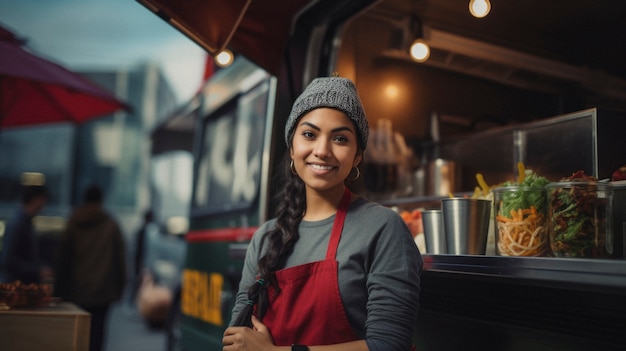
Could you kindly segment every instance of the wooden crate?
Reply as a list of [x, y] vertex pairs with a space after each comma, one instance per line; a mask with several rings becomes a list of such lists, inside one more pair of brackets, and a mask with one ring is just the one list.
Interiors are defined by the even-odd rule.
[[70, 303], [59, 303], [53, 306], [33, 308], [18, 308], [0, 312], [0, 350], [7, 351], [30, 351], [34, 350], [61, 351], [89, 351], [89, 338], [91, 318], [90, 314]]

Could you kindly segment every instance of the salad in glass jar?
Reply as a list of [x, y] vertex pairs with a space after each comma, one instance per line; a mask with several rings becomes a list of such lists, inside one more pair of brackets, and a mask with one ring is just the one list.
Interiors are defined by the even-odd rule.
[[598, 258], [609, 257], [612, 252], [612, 242], [610, 235], [610, 188], [608, 184], [598, 182], [597, 178], [587, 175], [581, 171], [577, 171], [569, 177], [563, 178], [558, 182], [547, 185], [549, 195], [550, 245], [554, 256], [561, 257]]
[[503, 186], [494, 190], [494, 207], [497, 232], [496, 241], [496, 251], [498, 255], [507, 256], [546, 256], [549, 251], [549, 243], [547, 219], [547, 198], [544, 186], [549, 182], [546, 178], [538, 175], [531, 170], [525, 170], [521, 175], [518, 182], [505, 182]]

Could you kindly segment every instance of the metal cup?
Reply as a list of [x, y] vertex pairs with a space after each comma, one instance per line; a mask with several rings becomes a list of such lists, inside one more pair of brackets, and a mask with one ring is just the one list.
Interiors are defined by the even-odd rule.
[[447, 254], [447, 243], [443, 225], [442, 210], [424, 210], [422, 213], [423, 230], [427, 253], [432, 254]]
[[444, 198], [441, 202], [444, 228], [446, 235], [448, 253], [458, 255], [484, 255], [486, 251], [486, 246], [490, 219], [491, 201], [489, 200], [466, 198]]

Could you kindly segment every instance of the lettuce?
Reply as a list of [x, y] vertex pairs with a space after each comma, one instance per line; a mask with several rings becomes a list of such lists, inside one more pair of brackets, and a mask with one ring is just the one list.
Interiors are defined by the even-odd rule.
[[514, 182], [505, 182], [503, 187], [519, 187], [520, 191], [504, 191], [502, 197], [502, 210], [501, 214], [511, 218], [511, 210], [515, 210], [531, 208], [531, 205], [535, 207], [539, 213], [545, 213], [548, 202], [546, 193], [544, 186], [549, 183], [548, 179], [538, 175], [531, 170], [525, 170], [525, 176], [521, 184]]

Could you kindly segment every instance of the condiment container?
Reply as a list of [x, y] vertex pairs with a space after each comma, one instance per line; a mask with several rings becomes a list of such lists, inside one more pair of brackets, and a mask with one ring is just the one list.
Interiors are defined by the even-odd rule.
[[550, 243], [552, 254], [557, 257], [598, 258], [608, 258], [613, 254], [612, 215], [612, 189], [609, 184], [594, 182], [573, 182], [550, 183], [545, 186], [548, 190], [550, 227]]
[[441, 206], [444, 230], [446, 237], [447, 254], [460, 255], [485, 255], [489, 224], [490, 215], [491, 201], [483, 199], [463, 198], [445, 198], [441, 200]]
[[445, 233], [443, 225], [443, 216], [441, 210], [431, 209], [422, 211], [423, 230], [425, 239], [426, 251], [430, 254], [448, 254], [447, 245]]
[[494, 218], [496, 254], [502, 256], [549, 256], [550, 251], [548, 223], [548, 210], [547, 193], [545, 188], [538, 187], [507, 186], [494, 189]]

